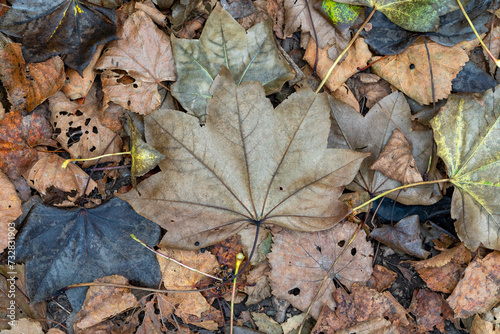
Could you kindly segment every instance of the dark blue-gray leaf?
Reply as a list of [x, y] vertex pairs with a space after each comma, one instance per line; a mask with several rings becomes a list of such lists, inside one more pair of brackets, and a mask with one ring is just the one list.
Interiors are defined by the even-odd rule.
[[494, 88], [497, 84], [495, 80], [491, 76], [476, 65], [472, 61], [468, 61], [452, 82], [452, 92], [460, 92], [483, 93], [489, 89]]
[[[91, 282], [97, 278], [115, 274], [122, 275], [137, 284], [154, 287], [159, 283], [161, 276], [155, 254], [130, 238], [131, 232], [148, 245], [156, 245], [160, 235], [160, 226], [135, 213], [128, 203], [114, 197], [111, 201], [94, 209], [81, 209], [69, 211], [43, 205], [34, 206], [26, 219], [17, 239], [17, 260], [26, 262], [27, 291], [32, 301], [37, 302], [49, 298], [57, 291], [71, 284], [87, 282]], [[80, 288], [68, 290], [74, 308], [78, 309], [84, 301], [85, 289]]]

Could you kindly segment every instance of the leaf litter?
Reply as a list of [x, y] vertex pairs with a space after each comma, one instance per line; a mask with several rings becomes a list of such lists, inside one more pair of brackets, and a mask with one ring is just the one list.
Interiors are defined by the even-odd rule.
[[[238, 276], [238, 288], [252, 297], [245, 304], [258, 301], [272, 293], [274, 300], [277, 297], [279, 280], [306, 281], [302, 272], [277, 276], [274, 270], [287, 262], [283, 260], [304, 250], [292, 243], [275, 243], [271, 251], [268, 222], [277, 226], [273, 230], [289, 231], [290, 235], [303, 234], [306, 244], [312, 244], [312, 235], [328, 235], [334, 239], [342, 233], [332, 232], [352, 224], [353, 229], [368, 213], [357, 210], [348, 219], [355, 223], [338, 222], [352, 211], [338, 199], [346, 185], [354, 197], [373, 196], [400, 185], [422, 179], [444, 179], [446, 173], [455, 186], [452, 215], [457, 218], [458, 237], [465, 242], [457, 247], [451, 237], [427, 234], [424, 244], [420, 246], [419, 223], [411, 223], [414, 243], [417, 244], [417, 254], [405, 246], [400, 249], [422, 257], [432, 254], [429, 260], [411, 262], [430, 289], [414, 290], [414, 303], [401, 296], [401, 272], [409, 278], [407, 282], [416, 280], [412, 272], [400, 264], [394, 265], [397, 271], [396, 284], [392, 284], [395, 274], [378, 264], [389, 265], [389, 255], [377, 253], [377, 264], [370, 280], [373, 263], [358, 271], [352, 262], [344, 266], [341, 262], [360, 255], [359, 242], [347, 243], [350, 236], [343, 238], [348, 250], [333, 268], [334, 299], [326, 294], [330, 306], [337, 301], [337, 309], [329, 311], [324, 302], [313, 304], [313, 315], [319, 318], [313, 332], [330, 331], [429, 332], [435, 325], [440, 331], [449, 328], [453, 310], [455, 318], [476, 315], [470, 329], [491, 330], [499, 279], [487, 270], [495, 270], [496, 253], [486, 248], [499, 249], [495, 243], [496, 212], [499, 206], [493, 200], [499, 173], [495, 173], [498, 161], [494, 93], [488, 92], [483, 97], [451, 94], [446, 105], [431, 122], [439, 155], [445, 163], [440, 164], [433, 148], [431, 131], [412, 129], [409, 108], [401, 92], [385, 96], [390, 91], [388, 82], [407, 81], [417, 67], [421, 71], [409, 86], [418, 84], [425, 94], [420, 98], [412, 92], [415, 88], [398, 87], [421, 103], [433, 102], [426, 47], [418, 43], [406, 50], [410, 63], [401, 62], [406, 71], [399, 71], [399, 77], [379, 73], [384, 79], [376, 80], [383, 88], [373, 97], [353, 84], [353, 75], [357, 70], [348, 60], [339, 62], [344, 69], [343, 84], [328, 98], [328, 90], [316, 96], [309, 89], [299, 89], [290, 95], [290, 87], [284, 83], [294, 75], [272, 40], [271, 22], [253, 26], [246, 32], [219, 6], [212, 10], [200, 40], [181, 40], [173, 35], [173, 51], [164, 43], [159, 48], [162, 61], [150, 62], [150, 56], [159, 53], [149, 46], [138, 48], [141, 34], [134, 31], [128, 39], [123, 24], [147, 25], [152, 33], [167, 41], [169, 15], [155, 21], [159, 27], [139, 11], [133, 14], [128, 4], [119, 10], [118, 35], [126, 38], [105, 46], [109, 56], [113, 45], [129, 43], [127, 47], [143, 53], [135, 71], [134, 66], [113, 67], [116, 64], [105, 63], [106, 55], [98, 60], [100, 66], [93, 89], [89, 91], [96, 74], [93, 64], [87, 67], [85, 83], [64, 91], [75, 100], [57, 110], [52, 109], [58, 101], [53, 99], [61, 87], [59, 80], [39, 80], [34, 97], [10, 103], [0, 95], [0, 100], [7, 110], [6, 119], [15, 123], [4, 123], [1, 162], [19, 192], [26, 172], [44, 162], [47, 150], [54, 151], [52, 130], [43, 133], [24, 113], [34, 109], [32, 117], [39, 117], [40, 111], [35, 108], [48, 97], [53, 116], [67, 116], [61, 123], [52, 119], [55, 134], [63, 149], [70, 152], [73, 158], [121, 151], [123, 148], [118, 135], [123, 121], [124, 109], [134, 109], [145, 115], [145, 136], [142, 129], [142, 117], [133, 119], [138, 131], [129, 147], [151, 146], [166, 157], [155, 170], [156, 161], [141, 172], [133, 172], [132, 178], [138, 177], [138, 189], [127, 192], [130, 186], [119, 190], [144, 215], [149, 216], [163, 227], [163, 252], [172, 252], [171, 246], [194, 249], [182, 258], [183, 263], [218, 249], [218, 260], [210, 262], [211, 271], [222, 277], [230, 277], [235, 251], [255, 254], [246, 270]], [[179, 331], [187, 331], [186, 323], [214, 331], [225, 323], [223, 314], [213, 307], [214, 296], [229, 298], [227, 288], [222, 286], [209, 293], [170, 294], [168, 296], [156, 292], [148, 298], [139, 299], [139, 308], [123, 313], [119, 306], [122, 298], [104, 303], [100, 307], [116, 309], [111, 319], [94, 321], [94, 326], [81, 331], [120, 330], [132, 334], [167, 330], [175, 325]], [[437, 28], [437, 40], [458, 43], [461, 39], [470, 39], [470, 30], [454, 33], [454, 29], [460, 26], [461, 11], [456, 11], [456, 2], [447, 1], [419, 3], [411, 20], [403, 20], [395, 14], [408, 8], [405, 2], [361, 1], [356, 3], [373, 6], [404, 28], [424, 32], [429, 37], [435, 33], [427, 31]], [[306, 8], [303, 5], [299, 24], [289, 15], [295, 10], [282, 2], [269, 5], [267, 9], [278, 21], [273, 22], [279, 38], [286, 18], [295, 30], [288, 30], [290, 40], [299, 41], [304, 49], [308, 42], [315, 49], [313, 39], [319, 38], [320, 47], [332, 46], [319, 62], [324, 68], [331, 64], [351, 31], [349, 25], [332, 27], [313, 8], [311, 25]], [[468, 65], [459, 74], [462, 59], [456, 69], [444, 71], [432, 42], [428, 42], [436, 99], [450, 95], [449, 83], [453, 80], [452, 90], [466, 90], [479, 86], [473, 83], [457, 85], [454, 82], [462, 80]], [[84, 45], [75, 44], [76, 39], [56, 50], [54, 54], [65, 54], [68, 48], [77, 52], [69, 53], [62, 60], [82, 74], [97, 45], [116, 38], [103, 33], [101, 42], [85, 34]], [[432, 204], [441, 198], [442, 187], [433, 185], [409, 189], [389, 196], [405, 204]], [[158, 263], [149, 252], [128, 237], [126, 228], [120, 249], [131, 258], [126, 262], [129, 267], [141, 271], [136, 273], [133, 285], [148, 273], [138, 254], [140, 248], [153, 267]], [[108, 13], [109, 24], [114, 25], [114, 10], [122, 1], [61, 2], [68, 9], [85, 8], [75, 20], [92, 17], [85, 10], [96, 6], [103, 6], [92, 13]], [[58, 279], [48, 279], [59, 286], [47, 288], [42, 298], [33, 289], [39, 282], [33, 280], [36, 261], [26, 253], [28, 295], [45, 300], [70, 282]], [[54, 192], [55, 200], [68, 199], [71, 192], [64, 178], [55, 175], [54, 181], [43, 183], [43, 179], [32, 176], [39, 189]], [[210, 60], [196, 69], [210, 69], [210, 75], [189, 78], [191, 61], [179, 57], [179, 45], [197, 51], [191, 54]], [[259, 331], [282, 331], [289, 325], [246, 310], [237, 323], [258, 318]], [[184, 289], [206, 287], [212, 279], [178, 281], [191, 274], [174, 269], [168, 284]], [[172, 109], [180, 109], [168, 91], [164, 98], [169, 101], [161, 108], [156, 91], [158, 86], [171, 87], [180, 104], [191, 114], [198, 114], [205, 126], [200, 127], [197, 119]], [[492, 1], [471, 0], [466, 9], [480, 29], [485, 30], [486, 11], [478, 10]], [[21, 225], [17, 247], [21, 252], [34, 253], [24, 242], [26, 231], [47, 228], [34, 224], [30, 217]], [[119, 93], [112, 99], [104, 93], [104, 100], [100, 83], [106, 87], [110, 73], [118, 83], [135, 93]], [[201, 15], [196, 18], [200, 28], [204, 22], [207, 10], [197, 4], [182, 9], [180, 28], [190, 15]], [[339, 252], [325, 252], [326, 246], [312, 247], [303, 258], [314, 262], [318, 251], [331, 264]], [[113, 195], [104, 190], [106, 181], [116, 182], [115, 191], [123, 185], [118, 172], [99, 181], [99, 196], [105, 196], [103, 203]], [[22, 52], [29, 62], [19, 71], [26, 78], [37, 65], [29, 55], [31, 46], [23, 39]], [[287, 299], [295, 297], [294, 293], [311, 299], [317, 291], [291, 288], [283, 292]], [[0, 26], [5, 29], [5, 22], [19, 19], [17, 10], [25, 3], [16, 0], [10, 17], [0, 19]], [[67, 293], [76, 310], [83, 302], [83, 293], [68, 289]], [[228, 52], [248, 57], [220, 57], [221, 47], [203, 47], [216, 39]], [[108, 209], [115, 230], [121, 215], [132, 215], [120, 209]], [[199, 248], [247, 231], [242, 244], [235, 238], [209, 248]], [[273, 62], [247, 62], [248, 57], [272, 54]], [[83, 227], [105, 229], [106, 222], [83, 220]], [[366, 275], [354, 285], [341, 272], [353, 270], [352, 275]], [[152, 88], [147, 94], [137, 94], [134, 85], [145, 82]], [[447, 300], [453, 308], [450, 312], [443, 298], [430, 290], [453, 294]], [[267, 52], [255, 53], [251, 43], [254, 37]], [[174, 86], [182, 83], [191, 96], [180, 96]], [[454, 52], [465, 56], [474, 46], [475, 41]], [[175, 77], [157, 75], [156, 69], [180, 75], [172, 88]], [[130, 163], [130, 158], [111, 157], [115, 169], [118, 163]], [[374, 249], [364, 237], [361, 238], [367, 254]], [[281, 43], [291, 55], [301, 50]], [[353, 52], [347, 53], [354, 60], [366, 65], [366, 59], [356, 59]], [[42, 168], [45, 174], [58, 169], [56, 161], [53, 168]], [[169, 13], [169, 4], [159, 3], [164, 13]], [[132, 252], [122, 250], [135, 243], [138, 248]], [[118, 274], [112, 269], [95, 277]], [[68, 211], [58, 211], [49, 217], [64, 216]], [[369, 169], [378, 158], [384, 165]], [[37, 246], [38, 252], [46, 254], [47, 246]], [[468, 282], [481, 281], [486, 290]], [[371, 66], [374, 72], [387, 58]], [[412, 240], [400, 236], [400, 246]], [[416, 259], [395, 253], [396, 259]], [[354, 108], [352, 110], [335, 98], [341, 98]], [[236, 294], [235, 302], [241, 306], [241, 293]], [[266, 11], [266, 4], [258, 4], [261, 17], [262, 11]], [[141, 238], [154, 247], [158, 241]], [[48, 59], [44, 48], [35, 51]], [[265, 96], [284, 88], [269, 100]], [[90, 244], [102, 247], [102, 238]], [[90, 172], [95, 178], [102, 166]], [[144, 319], [140, 325], [139, 314], [144, 309]], [[91, 213], [100, 208], [75, 211]], [[110, 264], [115, 254], [104, 257]], [[88, 185], [70, 186], [92, 188], [92, 180]], [[46, 6], [36, 9], [48, 14]], [[34, 11], [27, 5], [27, 17]], [[139, 156], [132, 154], [132, 166]], [[61, 78], [61, 65], [55, 72]], [[84, 162], [84, 169], [95, 162]], [[409, 169], [417, 179], [407, 176]], [[306, 312], [307, 303], [298, 308]], [[28, 24], [28, 28], [37, 28], [35, 23]], [[69, 226], [67, 217], [61, 226]], [[196, 36], [196, 31], [182, 36]], [[429, 305], [434, 307], [432, 312], [425, 309]], [[314, 34], [313, 23], [320, 33]], [[314, 56], [308, 62], [314, 67]], [[93, 203], [102, 199], [88, 198]], [[195, 107], [190, 106], [194, 94]], [[90, 146], [83, 145], [86, 141], [92, 141]], [[325, 42], [324, 36], [334, 36]], [[4, 226], [15, 218], [8, 218]], [[322, 269], [324, 276], [329, 266]], [[446, 86], [442, 95], [440, 86]]]

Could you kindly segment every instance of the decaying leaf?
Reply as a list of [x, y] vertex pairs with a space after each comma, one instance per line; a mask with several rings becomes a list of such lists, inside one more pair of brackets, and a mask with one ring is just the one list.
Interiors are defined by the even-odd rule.
[[[56, 139], [61, 145], [66, 150], [70, 153], [72, 158], [92, 158], [107, 153], [115, 153], [121, 151], [122, 139], [108, 128], [103, 126], [99, 117], [100, 110], [95, 88], [93, 88], [89, 93], [82, 105], [75, 101], [69, 100], [64, 93], [60, 91], [53, 95], [49, 100], [51, 115], [51, 121], [56, 133], [59, 133]], [[110, 156], [101, 159], [100, 162], [119, 161], [121, 156]], [[83, 161], [83, 167], [93, 166], [97, 160]]]
[[347, 215], [349, 210], [345, 204], [338, 200], [344, 185], [352, 180], [361, 162], [368, 155], [347, 150], [334, 150], [326, 148], [329, 125], [329, 117], [326, 95], [317, 95], [309, 90], [302, 90], [292, 95], [274, 110], [261, 85], [256, 82], [243, 83], [238, 88], [228, 70], [224, 68], [211, 89], [214, 95], [208, 104], [209, 115], [206, 126], [201, 128], [196, 118], [174, 110], [156, 110], [145, 121], [147, 142], [167, 157], [159, 165], [162, 171], [150, 177], [137, 186], [143, 197], [132, 191], [119, 196], [131, 204], [138, 213], [155, 221], [167, 230], [161, 244], [165, 246], [189, 249], [195, 249], [216, 243], [236, 233], [248, 224], [270, 223], [302, 231], [316, 231], [330, 228]]
[[375, 290], [381, 292], [389, 288], [396, 279], [397, 275], [395, 272], [390, 270], [385, 267], [376, 264], [373, 269], [372, 277], [366, 282], [366, 286]]
[[116, 16], [115, 11], [92, 4], [88, 1], [74, 0], [15, 0], [11, 9], [0, 20], [0, 30], [9, 35], [22, 38], [22, 53], [27, 62], [34, 63], [44, 61], [56, 55], [66, 55], [64, 60], [65, 64], [79, 72], [83, 71], [92, 58], [97, 44], [104, 44], [116, 38]]
[[148, 15], [141, 11], [137, 11], [126, 20], [118, 40], [111, 42], [94, 68], [105, 71], [101, 77], [103, 84], [104, 100], [103, 104], [107, 105], [110, 101], [139, 114], [148, 114], [160, 106], [161, 98], [158, 92], [158, 84], [163, 81], [172, 81], [176, 79], [174, 63], [170, 41], [167, 35], [159, 29]]
[[409, 308], [409, 311], [416, 316], [416, 320], [419, 330], [423, 333], [432, 331], [435, 326], [441, 333], [445, 332], [445, 320], [453, 321], [453, 311], [440, 294], [424, 289], [419, 290], [415, 290], [413, 294], [413, 298]]
[[452, 292], [460, 280], [465, 269], [468, 265], [471, 259], [471, 252], [461, 243], [460, 245], [451, 249], [444, 250], [439, 254], [427, 260], [421, 261], [409, 261], [430, 289], [448, 294]]
[[11, 43], [0, 49], [0, 78], [7, 91], [9, 100], [12, 105], [11, 111], [25, 111], [30, 112], [36, 107], [56, 92], [63, 86], [65, 79], [63, 61], [57, 56], [42, 63], [32, 64], [26, 64], [21, 52], [21, 44]]
[[[333, 118], [331, 132], [329, 138], [329, 147], [336, 148], [347, 148], [363, 152], [368, 152], [372, 155], [363, 161], [359, 173], [354, 180], [347, 188], [354, 191], [366, 191], [373, 195], [400, 186], [401, 182], [387, 178], [381, 173], [369, 168], [375, 161], [395, 129], [400, 129], [413, 144], [412, 154], [415, 158], [418, 171], [423, 174], [426, 170], [431, 152], [432, 140], [431, 131], [411, 131], [411, 112], [405, 97], [401, 92], [395, 92], [381, 100], [364, 116], [360, 114], [351, 107], [333, 98], [329, 98]], [[438, 201], [442, 197], [437, 185], [429, 185], [406, 189], [400, 192], [391, 194], [387, 196], [407, 205], [429, 205]]]
[[10, 244], [15, 250], [14, 238], [17, 231], [15, 228], [14, 224], [9, 224], [16, 220], [22, 213], [21, 201], [16, 193], [16, 189], [7, 176], [0, 170], [0, 246], [0, 254]]
[[74, 164], [69, 164], [67, 168], [62, 168], [62, 163], [66, 160], [55, 154], [44, 154], [31, 168], [27, 173], [25, 178], [30, 186], [38, 191], [43, 199], [50, 195], [49, 190], [52, 186], [63, 192], [71, 193], [73, 194], [61, 203], [51, 203], [61, 207], [74, 206], [76, 199], [84, 194], [84, 189], [86, 189], [86, 195], [89, 195], [97, 186], [96, 182], [89, 178], [88, 174]]
[[[298, 309], [305, 311], [317, 292], [324, 277], [337, 257], [345, 246], [356, 229], [356, 225], [348, 222], [343, 222], [331, 229], [313, 234], [275, 228], [272, 251], [268, 256], [272, 268], [269, 275], [273, 295], [279, 298], [287, 300]], [[332, 279], [337, 279], [349, 289], [356, 283], [364, 283], [369, 279], [372, 273], [373, 248], [370, 243], [366, 241], [366, 233], [360, 231], [345, 253], [338, 261], [323, 294], [313, 306], [311, 310], [311, 316], [317, 318], [323, 305], [327, 305], [331, 308], [335, 308], [332, 292], [336, 289]]]
[[477, 313], [485, 313], [494, 307], [500, 299], [500, 252], [494, 251], [482, 259], [476, 258], [466, 269], [463, 277], [447, 300], [449, 304], [454, 311], [455, 317], [462, 318], [466, 318]]
[[[372, 61], [377, 61], [372, 66], [374, 73], [378, 75], [396, 87], [404, 93], [422, 105], [430, 103], [433, 98], [429, 62], [424, 42], [420, 40], [415, 43], [400, 54], [388, 57], [379, 61], [380, 57], [374, 57]], [[469, 59], [466, 51], [460, 43], [452, 47], [447, 47], [428, 40], [427, 44], [433, 71], [433, 83], [435, 98], [436, 101], [442, 99], [447, 98], [451, 91], [452, 85], [452, 81], [457, 75]]]
[[279, 90], [286, 81], [294, 78], [294, 72], [286, 62], [281, 58], [273, 40], [271, 23], [267, 21], [256, 25], [246, 32], [232, 17], [229, 13], [217, 5], [206, 22], [203, 31], [199, 40], [185, 40], [172, 37], [173, 52], [177, 69], [178, 79], [172, 86], [172, 94], [182, 105], [187, 111], [198, 117], [203, 121], [206, 114], [207, 99], [211, 96], [209, 91], [214, 79], [219, 72], [222, 66], [227, 67], [235, 79], [238, 85], [250, 81], [260, 81], [264, 87], [266, 95]]
[[44, 334], [41, 323], [32, 319], [28, 318], [21, 318], [23, 319], [16, 320], [15, 325], [9, 330], [2, 330], [1, 334], [23, 334], [27, 333], [34, 334]]
[[423, 259], [427, 258], [431, 254], [422, 248], [422, 240], [420, 232], [420, 224], [418, 215], [414, 215], [403, 219], [394, 225], [386, 225], [380, 228], [374, 229], [370, 234], [371, 237], [387, 245], [392, 248], [407, 254]]
[[[89, 329], [106, 319], [114, 316], [139, 305], [135, 296], [131, 293], [130, 289], [120, 288], [105, 286], [93, 286], [88, 289], [86, 297], [81, 310], [77, 313], [74, 323], [75, 332], [81, 332]], [[125, 277], [118, 275], [114, 275], [96, 279], [94, 282], [99, 283], [111, 283], [127, 285], [128, 281]]]
[[500, 184], [500, 90], [496, 89], [494, 93], [490, 90], [486, 91], [481, 102], [469, 95], [465, 96], [452, 95], [436, 117], [431, 120], [438, 153], [445, 163], [450, 181], [455, 187], [452, 200], [451, 217], [457, 219], [455, 226], [459, 237], [469, 249], [476, 250], [481, 242], [486, 248], [500, 250]]
[[379, 171], [389, 178], [399, 181], [404, 185], [423, 181], [423, 179], [417, 168], [416, 161], [412, 154], [413, 148], [411, 143], [401, 130], [395, 129], [375, 162], [370, 168]]

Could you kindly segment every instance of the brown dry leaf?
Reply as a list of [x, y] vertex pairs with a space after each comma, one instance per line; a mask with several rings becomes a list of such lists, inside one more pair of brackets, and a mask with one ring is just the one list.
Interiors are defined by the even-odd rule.
[[157, 28], [149, 16], [141, 11], [137, 11], [127, 19], [118, 40], [111, 42], [94, 68], [105, 71], [100, 75], [103, 84], [104, 100], [103, 105], [113, 102], [129, 110], [143, 115], [148, 114], [159, 107], [161, 103], [161, 98], [157, 88], [159, 83], [163, 81], [172, 81], [176, 79], [174, 63], [170, 41], [166, 34]]
[[360, 112], [360, 108], [358, 100], [356, 98], [352, 92], [346, 84], [344, 83], [335, 91], [331, 93], [332, 96], [340, 100], [354, 108], [356, 111]]
[[214, 245], [207, 247], [208, 251], [217, 256], [217, 260], [220, 266], [228, 266], [229, 269], [234, 269], [236, 264], [236, 257], [238, 253], [243, 253], [243, 246], [241, 242], [241, 237], [238, 233]]
[[[372, 65], [373, 72], [378, 75], [400, 90], [415, 101], [422, 105], [432, 102], [432, 89], [429, 63], [425, 46], [423, 42], [419, 40], [400, 54], [388, 57], [377, 62]], [[427, 44], [429, 51], [433, 72], [433, 82], [436, 101], [447, 98], [451, 91], [452, 85], [452, 81], [458, 74], [469, 58], [465, 49], [462, 42], [450, 48], [428, 40]], [[371, 61], [376, 61], [382, 57], [376, 57]]]
[[371, 237], [385, 244], [394, 249], [407, 254], [423, 259], [427, 258], [431, 254], [422, 248], [422, 240], [420, 230], [419, 215], [413, 215], [400, 220], [396, 225], [384, 225], [383, 227], [374, 229], [370, 234]]
[[[305, 311], [316, 294], [323, 279], [336, 258], [345, 246], [356, 229], [356, 225], [348, 222], [342, 222], [329, 230], [313, 233], [305, 233], [274, 227], [274, 233], [272, 251], [268, 256], [271, 267], [269, 278], [274, 296], [287, 300], [298, 309]], [[372, 273], [373, 249], [370, 242], [366, 241], [366, 235], [364, 231], [360, 231], [343, 256], [339, 259], [332, 274], [332, 278], [337, 279], [349, 289], [355, 282], [362, 283], [367, 281]], [[332, 292], [336, 289], [333, 280], [329, 280], [324, 292], [311, 309], [311, 316], [317, 318], [323, 305], [327, 305], [331, 308], [335, 307]]]
[[5, 110], [2, 103], [0, 101], [0, 122], [5, 116]]
[[94, 82], [96, 76], [96, 72], [94, 71], [94, 67], [101, 54], [104, 45], [97, 45], [95, 52], [86, 68], [82, 71], [83, 77], [76, 71], [70, 68], [66, 68], [66, 80], [62, 90], [70, 100], [74, 100], [86, 97]]
[[426, 283], [428, 287], [434, 291], [444, 292], [449, 294], [453, 291], [460, 280], [465, 269], [471, 260], [471, 253], [462, 242], [460, 245], [452, 249], [443, 250], [442, 253], [427, 260], [421, 261], [410, 261], [411, 264]]
[[176, 309], [175, 314], [181, 318], [185, 323], [204, 328], [211, 331], [215, 331], [219, 326], [223, 326], [224, 322], [224, 318], [221, 312], [210, 305], [203, 296], [198, 291], [183, 298], [180, 304], [176, 305]]
[[44, 334], [41, 323], [32, 319], [27, 318], [23, 318], [15, 321], [15, 326], [14, 326], [9, 330], [4, 329], [0, 332], [3, 334]]
[[64, 68], [64, 64], [60, 57], [54, 57], [44, 62], [26, 64], [21, 51], [21, 44], [11, 43], [3, 47], [0, 51], [0, 78], [8, 94], [8, 98], [12, 105], [10, 112], [17, 111], [25, 111], [30, 112], [49, 97], [59, 90], [63, 86], [65, 79]]
[[54, 203], [50, 203], [62, 207], [74, 206], [76, 199], [82, 196], [85, 188], [87, 187], [86, 195], [89, 195], [97, 185], [95, 181], [89, 178], [88, 174], [84, 172], [81, 168], [74, 164], [69, 164], [66, 168], [62, 168], [62, 164], [66, 160], [55, 154], [44, 154], [40, 153], [41, 157], [31, 168], [26, 174], [25, 178], [30, 186], [38, 191], [44, 200], [51, 196], [49, 188], [54, 187], [63, 192], [71, 193], [64, 202]]
[[256, 312], [251, 312], [252, 317], [259, 331], [268, 334], [281, 334], [284, 332], [283, 331], [279, 323], [278, 323], [273, 319], [266, 315], [267, 314]]
[[[155, 313], [155, 298], [147, 302], [144, 311], [145, 309], [144, 317], [142, 323], [134, 334], [162, 334], [165, 329], [160, 320], [163, 316], [163, 315]], [[159, 296], [156, 293], [155, 296]]]
[[423, 181], [422, 176], [418, 170], [415, 159], [412, 153], [413, 149], [411, 141], [408, 140], [402, 131], [395, 129], [379, 156], [370, 168], [381, 172], [386, 176], [392, 179], [399, 181], [404, 185]]
[[[484, 39], [486, 41], [492, 41], [488, 45], [490, 52], [494, 55], [498, 55], [500, 52], [500, 26], [494, 26], [493, 28]], [[489, 67], [489, 71], [492, 77], [494, 77], [494, 75], [497, 69], [497, 67], [495, 63], [489, 56], [485, 50], [483, 50], [484, 55], [488, 62]]]
[[326, 94], [316, 94], [305, 88], [290, 96], [275, 109], [265, 95], [262, 85], [258, 82], [245, 82], [237, 87], [227, 68], [223, 68], [212, 86], [213, 98], [208, 101], [208, 114], [206, 126], [200, 127], [198, 120], [184, 113], [173, 110], [157, 110], [145, 120], [147, 142], [168, 157], [159, 164], [161, 171], [140, 183], [137, 188], [143, 195], [132, 192], [118, 196], [129, 202], [139, 214], [149, 218], [168, 230], [161, 242], [162, 246], [192, 249], [208, 246], [225, 239], [248, 225], [259, 223], [274, 224], [302, 231], [315, 231], [328, 229], [344, 218], [349, 212], [349, 208], [338, 199], [346, 183], [353, 179], [361, 162], [368, 155], [347, 150], [334, 150], [326, 148], [330, 119]]
[[21, 201], [18, 196], [15, 188], [6, 175], [0, 170], [0, 238], [1, 236], [0, 245], [0, 255], [9, 244], [15, 249], [14, 238], [17, 232], [13, 223], [22, 213], [22, 208]]
[[453, 321], [453, 312], [450, 307], [442, 297], [440, 294], [424, 289], [413, 291], [413, 298], [408, 310], [414, 315], [415, 315], [418, 327], [422, 333], [432, 331], [434, 326], [442, 333], [445, 331], [445, 320]]
[[[365, 67], [371, 56], [371, 53], [363, 38], [358, 38], [347, 54], [346, 58], [339, 64], [335, 68], [325, 83], [326, 87], [332, 91], [338, 90], [345, 81], [358, 71], [356, 68]], [[319, 48], [317, 74], [322, 79], [324, 78], [334, 62], [328, 55], [327, 50]], [[316, 44], [311, 37], [308, 44], [303, 58], [308, 62], [310, 66], [314, 66], [316, 55]]]
[[363, 98], [366, 98], [366, 107], [371, 108], [379, 101], [391, 93], [391, 91], [389, 83], [378, 76], [374, 74], [368, 73], [357, 73], [351, 77], [348, 83], [354, 94], [357, 100], [359, 101]]
[[[70, 101], [63, 92], [58, 92], [49, 99], [51, 114], [51, 122], [55, 130], [55, 133], [59, 133], [56, 139], [64, 149], [68, 151], [72, 158], [90, 158], [98, 156], [105, 153], [116, 153], [121, 151], [122, 142], [121, 138], [108, 128], [103, 125], [99, 117], [100, 111], [95, 88], [92, 88], [88, 94], [83, 104], [80, 106], [78, 102]], [[100, 163], [121, 161], [121, 156], [109, 156], [101, 159]], [[83, 167], [88, 167], [95, 164], [97, 160], [83, 161]], [[109, 149], [105, 150], [109, 144]]]
[[497, 304], [500, 299], [500, 251], [494, 251], [482, 259], [475, 259], [467, 268], [464, 273], [464, 277], [460, 281], [447, 300], [452, 309], [454, 310], [456, 318], [466, 318], [477, 313], [484, 313], [488, 311]]
[[383, 266], [375, 265], [373, 269], [372, 277], [366, 282], [366, 286], [375, 290], [381, 292], [391, 287], [392, 283], [394, 283], [396, 279], [397, 275], [394, 271], [390, 270]]
[[[380, 101], [364, 116], [346, 104], [334, 98], [329, 98], [333, 118], [328, 147], [335, 148], [347, 148], [372, 154], [363, 161], [358, 174], [353, 181], [347, 188], [354, 191], [365, 191], [373, 195], [402, 185], [399, 181], [389, 179], [379, 171], [375, 171], [369, 168], [375, 161], [395, 129], [403, 131], [413, 144], [413, 149], [412, 153], [416, 160], [416, 164], [420, 174], [426, 171], [433, 143], [431, 131], [411, 131], [411, 114], [409, 106], [403, 93], [399, 92], [394, 92]], [[406, 205], [430, 205], [438, 201], [442, 196], [438, 185], [430, 185], [415, 187], [390, 194], [387, 196]], [[435, 179], [435, 167], [433, 166], [429, 175], [430, 180]]]
[[[375, 290], [364, 287], [359, 287], [355, 286], [349, 296], [343, 289], [335, 289], [334, 296], [337, 307], [334, 312], [329, 308], [324, 308], [312, 333], [317, 334], [321, 332], [328, 333], [336, 333], [340, 330], [349, 328], [354, 325], [379, 318], [386, 319], [395, 327], [404, 327], [410, 325], [406, 311], [388, 291], [380, 293]], [[390, 325], [391, 332], [382, 331], [381, 333], [398, 333], [398, 331], [394, 332]], [[378, 323], [377, 319], [374, 323]]]
[[473, 334], [500, 334], [500, 326], [497, 324], [481, 319], [480, 315], [475, 315], [470, 329], [470, 333]]
[[271, 297], [271, 289], [270, 284], [268, 278], [268, 274], [270, 270], [270, 266], [268, 261], [263, 261], [258, 264], [252, 268], [246, 277], [246, 281], [243, 290], [248, 296], [248, 298], [245, 302], [246, 305], [250, 305], [255, 304], [266, 298]]
[[[130, 291], [130, 289], [110, 287], [108, 286], [91, 286], [88, 290], [82, 309], [78, 313], [74, 321], [74, 329], [76, 333], [94, 333], [91, 327], [98, 324], [107, 319], [139, 305], [139, 303], [135, 297]], [[122, 284], [128, 284], [128, 280], [124, 277], [119, 275], [113, 275], [94, 280], [96, 282]]]

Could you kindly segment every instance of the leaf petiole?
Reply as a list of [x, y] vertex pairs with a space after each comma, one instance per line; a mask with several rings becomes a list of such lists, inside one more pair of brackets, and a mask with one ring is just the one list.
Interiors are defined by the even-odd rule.
[[236, 284], [238, 272], [239, 268], [245, 257], [243, 253], [238, 253], [236, 256], [235, 272], [234, 273], [235, 276], [233, 280], [232, 294], [231, 299], [231, 303], [230, 324], [230, 334], [233, 334], [233, 330], [234, 310], [234, 302], [236, 291]]
[[130, 153], [132, 152], [129, 151], [125, 152], [111, 153], [98, 156], [91, 158], [72, 159], [66, 159], [61, 166], [61, 167], [65, 169], [68, 166], [69, 162], [76, 161], [85, 161], [96, 160], [101, 158], [118, 155], [132, 154]]

